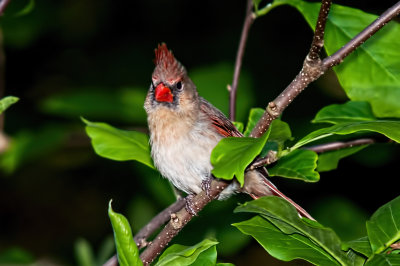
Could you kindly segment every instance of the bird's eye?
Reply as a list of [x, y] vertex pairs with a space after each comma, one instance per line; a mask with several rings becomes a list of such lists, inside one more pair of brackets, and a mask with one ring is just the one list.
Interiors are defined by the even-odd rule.
[[180, 80], [176, 85], [176, 88], [179, 90], [183, 89], [182, 88], [182, 84]]

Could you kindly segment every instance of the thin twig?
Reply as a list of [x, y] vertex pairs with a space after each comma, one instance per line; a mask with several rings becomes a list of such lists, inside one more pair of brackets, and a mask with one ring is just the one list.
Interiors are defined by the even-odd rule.
[[4, 11], [10, 2], [10, 0], [0, 0], [0, 16], [3, 15]]
[[[357, 146], [366, 145], [372, 144], [377, 142], [377, 140], [372, 138], [364, 138], [348, 141], [338, 141], [311, 146], [303, 147], [305, 149], [311, 150], [317, 153], [321, 153], [338, 150]], [[249, 170], [253, 170], [257, 168], [264, 167], [273, 163], [278, 160], [276, 152], [270, 151], [265, 157], [256, 159], [248, 168]]]
[[157, 215], [145, 226], [134, 236], [134, 240], [138, 247], [139, 248], [145, 247], [148, 243], [147, 242], [148, 237], [170, 219], [172, 213], [174, 213], [178, 211], [184, 207], [186, 202], [184, 198], [179, 198], [179, 199], [161, 212]]
[[240, 74], [242, 63], [244, 53], [249, 31], [252, 24], [253, 24], [255, 17], [252, 11], [253, 7], [253, 0], [247, 0], [247, 6], [245, 20], [243, 26], [240, 40], [236, 58], [233, 78], [232, 85], [228, 86], [229, 90], [229, 106], [230, 106], [229, 110], [230, 120], [235, 122], [236, 114], [236, 97]]
[[[272, 121], [278, 117], [286, 108], [309, 84], [317, 79], [329, 69], [336, 65], [340, 64], [343, 60], [346, 57], [368, 39], [386, 24], [400, 13], [400, 0], [398, 3], [391, 7], [365, 29], [335, 53], [321, 61], [318, 56], [314, 61], [308, 54], [304, 61], [303, 66], [300, 72], [296, 77], [280, 95], [273, 101], [269, 103], [264, 114], [255, 127], [256, 131], [250, 135], [253, 137], [258, 137], [267, 131]], [[314, 47], [309, 50], [314, 52]], [[327, 6], [321, 5], [321, 9]], [[326, 13], [321, 11], [320, 15]], [[319, 22], [317, 22], [317, 29]]]
[[308, 54], [308, 57], [312, 60], [317, 60], [319, 59], [319, 55], [323, 47], [324, 43], [324, 38], [325, 30], [327, 19], [330, 9], [332, 2], [332, 0], [324, 0], [326, 1], [322, 1], [321, 6], [319, 13], [315, 30], [313, 39], [310, 50]]
[[304, 147], [304, 149], [312, 150], [313, 151], [317, 153], [321, 153], [338, 150], [358, 146], [371, 144], [376, 143], [376, 140], [372, 138], [361, 138], [363, 139], [359, 139], [348, 141], [339, 141], [312, 146]]

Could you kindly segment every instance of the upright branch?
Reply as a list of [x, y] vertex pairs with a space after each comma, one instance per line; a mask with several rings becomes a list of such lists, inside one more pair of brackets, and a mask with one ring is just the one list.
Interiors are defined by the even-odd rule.
[[346, 57], [372, 36], [387, 23], [390, 21], [400, 13], [400, 1], [386, 11], [372, 23], [335, 53], [321, 61], [318, 54], [322, 47], [324, 31], [320, 26], [325, 25], [331, 3], [331, 1], [325, 0], [322, 3], [321, 8], [317, 22], [316, 29], [311, 49], [303, 63], [303, 67], [300, 72], [282, 93], [273, 101], [269, 103], [264, 114], [255, 127], [256, 131], [251, 134], [252, 137], [259, 137], [268, 129], [272, 121], [278, 117], [286, 108], [309, 84], [317, 79], [329, 69], [341, 63], [344, 59]]
[[240, 40], [235, 63], [233, 79], [231, 86], [228, 85], [229, 95], [230, 95], [229, 100], [229, 117], [231, 121], [235, 121], [236, 115], [236, 97], [240, 74], [242, 63], [244, 53], [248, 35], [250, 28], [254, 21], [255, 17], [252, 11], [253, 9], [253, 0], [247, 0], [247, 5], [246, 14], [243, 26]]
[[273, 101], [269, 103], [263, 115], [256, 125], [250, 137], [259, 137], [266, 132], [273, 120], [277, 118], [290, 103], [313, 81], [319, 78], [324, 72], [321, 68], [321, 61], [319, 55], [324, 43], [324, 36], [326, 23], [332, 2], [332, 0], [322, 0], [321, 6], [316, 25], [316, 28], [310, 50], [304, 61], [301, 71], [282, 93]]

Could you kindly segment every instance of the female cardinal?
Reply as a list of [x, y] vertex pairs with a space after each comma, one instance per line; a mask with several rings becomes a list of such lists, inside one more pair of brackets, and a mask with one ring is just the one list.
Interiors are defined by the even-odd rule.
[[[204, 184], [211, 179], [212, 166], [210, 162], [210, 156], [213, 149], [223, 137], [239, 137], [243, 136], [223, 113], [207, 101], [198, 95], [195, 84], [191, 80], [182, 64], [176, 60], [171, 52], [163, 42], [155, 51], [155, 68], [152, 75], [152, 81], [145, 102], [144, 106], [148, 116], [148, 123], [150, 134], [151, 154], [155, 165], [162, 175], [171, 181], [174, 186], [190, 195], [201, 193]], [[264, 176], [266, 170], [262, 168], [258, 170], [247, 171], [245, 175], [245, 182], [242, 188], [235, 180], [220, 194], [219, 199], [224, 199], [237, 192], [247, 193], [255, 199], [267, 195], [276, 195], [284, 198], [297, 208], [300, 214], [311, 219], [310, 215], [298, 205], [284, 195]]]

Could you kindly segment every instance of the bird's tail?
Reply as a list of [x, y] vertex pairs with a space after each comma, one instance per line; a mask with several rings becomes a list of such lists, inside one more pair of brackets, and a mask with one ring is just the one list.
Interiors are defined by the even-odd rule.
[[280, 191], [277, 188], [272, 182], [267, 179], [268, 173], [265, 168], [259, 168], [261, 169], [247, 171], [245, 175], [245, 182], [242, 191], [250, 195], [253, 199], [257, 199], [263, 196], [269, 196], [274, 195], [280, 197], [284, 199], [294, 206], [300, 215], [309, 219], [315, 220], [311, 215], [300, 206]]

